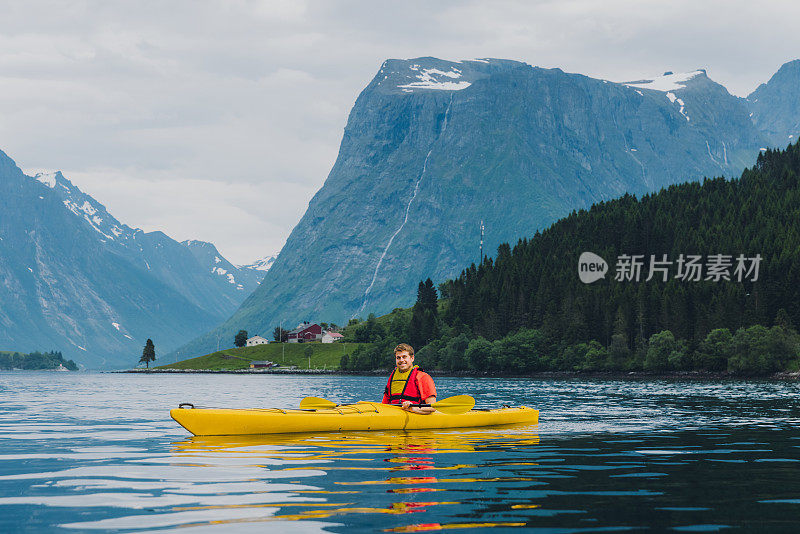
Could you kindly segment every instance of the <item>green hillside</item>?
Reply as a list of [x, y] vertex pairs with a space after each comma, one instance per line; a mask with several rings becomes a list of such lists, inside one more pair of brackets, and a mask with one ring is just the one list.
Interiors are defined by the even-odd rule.
[[[340, 361], [343, 355], [350, 354], [357, 348], [364, 345], [371, 345], [364, 343], [335, 343], [331, 344], [313, 343], [272, 343], [265, 345], [227, 349], [198, 357], [180, 361], [176, 363], [156, 367], [156, 369], [189, 369], [228, 370], [249, 369], [251, 361], [271, 361], [282, 367], [295, 367], [302, 369], [325, 369], [338, 369]], [[307, 354], [307, 349], [311, 350], [310, 358]]]

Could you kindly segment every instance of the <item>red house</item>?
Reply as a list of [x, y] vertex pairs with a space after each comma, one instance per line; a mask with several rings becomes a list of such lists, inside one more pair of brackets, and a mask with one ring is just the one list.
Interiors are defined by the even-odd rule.
[[288, 343], [296, 343], [320, 340], [322, 337], [322, 329], [320, 325], [305, 322], [298, 325], [298, 327], [288, 333]]

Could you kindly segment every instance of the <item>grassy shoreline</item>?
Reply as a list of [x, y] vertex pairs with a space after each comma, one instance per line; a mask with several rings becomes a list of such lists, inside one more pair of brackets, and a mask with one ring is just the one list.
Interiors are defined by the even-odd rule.
[[[338, 370], [342, 356], [351, 354], [358, 347], [372, 344], [360, 343], [334, 343], [330, 344], [314, 343], [270, 343], [270, 344], [220, 350], [206, 355], [154, 367], [150, 371], [160, 371], [173, 372], [180, 371], [195, 372], [203, 370], [211, 372], [276, 372], [275, 368], [269, 370], [261, 369], [250, 369], [250, 361], [271, 361], [279, 366], [277, 372], [284, 372], [288, 369], [316, 371], [325, 371]], [[147, 369], [139, 369], [132, 372], [147, 372]]]

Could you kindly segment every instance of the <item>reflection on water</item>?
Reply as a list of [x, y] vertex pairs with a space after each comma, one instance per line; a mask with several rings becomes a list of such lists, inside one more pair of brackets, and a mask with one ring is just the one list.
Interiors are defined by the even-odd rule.
[[[793, 531], [800, 527], [800, 486], [796, 474], [800, 460], [800, 403], [797, 383], [478, 380], [438, 379], [437, 386], [445, 393], [472, 393], [482, 405], [525, 404], [541, 408], [540, 425], [482, 429], [400, 432], [363, 432], [192, 438], [168, 418], [167, 411], [179, 402], [214, 398], [215, 403], [235, 407], [296, 405], [303, 396], [314, 394], [348, 402], [371, 395], [382, 387], [374, 377], [288, 377], [73, 375], [0, 372], [0, 531], [128, 532], [179, 530], [183, 532], [382, 532], [532, 528], [552, 532], [671, 528], [692, 531], [714, 531], [729, 527]], [[265, 399], [263, 391], [279, 392]]]
[[[489, 444], [501, 447], [536, 445], [539, 441], [536, 427], [521, 427], [462, 431], [370, 432], [331, 433], [315, 435], [289, 435], [222, 437], [197, 437], [174, 443], [173, 457], [200, 466], [210, 458], [227, 457], [237, 463], [243, 461], [254, 466], [263, 466], [286, 462], [287, 466], [276, 470], [287, 472], [307, 471], [309, 463], [317, 465], [323, 473], [317, 489], [300, 489], [297, 495], [322, 495], [327, 501], [297, 503], [288, 498], [267, 515], [256, 509], [250, 518], [219, 519], [217, 523], [252, 521], [287, 521], [327, 519], [358, 514], [373, 516], [427, 513], [435, 507], [461, 505], [456, 501], [435, 500], [409, 501], [404, 495], [443, 491], [442, 483], [466, 485], [477, 483], [528, 480], [517, 477], [494, 478], [419, 476], [412, 474], [421, 471], [477, 471], [479, 466], [452, 462], [450, 458], [478, 452]], [[182, 508], [177, 511], [224, 510], [246, 506], [236, 504]], [[367, 486], [367, 489], [349, 490], [342, 486]], [[344, 470], [361, 472], [343, 474]], [[303, 463], [302, 467], [290, 464]]]

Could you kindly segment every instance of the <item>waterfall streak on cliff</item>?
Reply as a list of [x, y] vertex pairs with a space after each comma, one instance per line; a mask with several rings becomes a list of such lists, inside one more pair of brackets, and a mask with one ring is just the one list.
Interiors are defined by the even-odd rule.
[[[419, 191], [421, 182], [425, 175], [429, 159], [433, 149], [432, 147], [428, 152], [424, 160], [422, 170], [418, 179], [415, 184], [412, 195], [406, 207], [404, 218], [401, 224], [391, 236], [380, 257], [375, 268], [371, 282], [365, 291], [361, 307], [351, 317], [355, 317], [365, 309], [368, 299], [369, 294], [375, 283], [378, 275], [379, 270], [387, 254], [389, 249], [397, 235], [401, 232], [408, 220], [411, 206]], [[446, 109], [440, 136], [444, 134], [447, 128], [448, 119], [452, 97]]]

